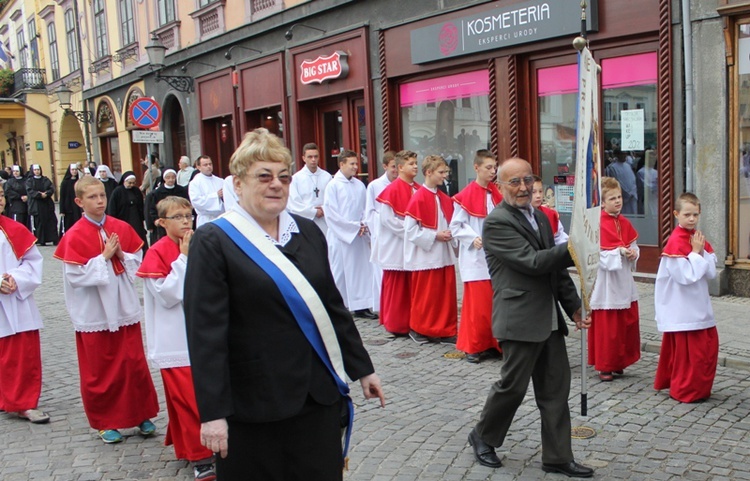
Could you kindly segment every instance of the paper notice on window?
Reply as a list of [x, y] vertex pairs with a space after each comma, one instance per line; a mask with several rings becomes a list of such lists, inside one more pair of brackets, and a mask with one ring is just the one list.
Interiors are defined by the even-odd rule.
[[623, 110], [620, 112], [621, 116], [621, 149], [624, 151], [640, 151], [644, 150], [644, 109], [636, 109], [634, 110]]
[[739, 54], [737, 57], [738, 73], [741, 75], [746, 74], [750, 74], [750, 37], [745, 37], [738, 40], [739, 48], [738, 46]]

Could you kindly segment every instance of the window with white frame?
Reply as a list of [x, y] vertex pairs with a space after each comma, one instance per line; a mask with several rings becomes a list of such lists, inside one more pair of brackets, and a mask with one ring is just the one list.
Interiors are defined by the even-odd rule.
[[132, 0], [119, 0], [120, 19], [122, 36], [122, 45], [123, 47], [131, 44], [135, 42], [135, 33], [133, 9]]
[[39, 68], [39, 53], [38, 38], [35, 20], [33, 17], [28, 23], [29, 45], [29, 54], [32, 68]]
[[176, 17], [175, 12], [175, 7], [174, 0], [157, 0], [158, 13], [159, 25], [162, 26], [175, 21]]
[[96, 55], [97, 59], [104, 57], [109, 55], [109, 50], [107, 34], [105, 9], [104, 8], [104, 0], [94, 0], [93, 4], [94, 18], [95, 42]]
[[60, 74], [58, 50], [57, 43], [55, 26], [54, 23], [49, 23], [47, 26], [47, 31], [48, 37], [50, 58], [51, 76], [51, 80], [54, 81], [60, 78]]
[[68, 58], [70, 71], [72, 72], [79, 69], [79, 61], [78, 40], [76, 30], [75, 16], [73, 10], [70, 8], [65, 11], [64, 17], [65, 19], [65, 25], [67, 49]]
[[25, 40], [25, 36], [24, 31], [22, 26], [17, 32], [17, 46], [19, 54], [20, 68], [27, 68], [28, 64], [25, 50], [27, 47]]

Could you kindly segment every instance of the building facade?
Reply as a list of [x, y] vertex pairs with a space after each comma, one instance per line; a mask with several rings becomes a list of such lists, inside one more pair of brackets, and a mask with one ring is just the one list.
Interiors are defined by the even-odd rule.
[[[345, 147], [361, 154], [360, 178], [366, 182], [381, 173], [377, 160], [384, 151], [406, 149], [443, 155], [451, 165], [451, 181], [462, 187], [473, 179], [472, 158], [477, 149], [488, 148], [502, 157], [519, 156], [528, 159], [545, 183], [548, 202], [554, 202], [566, 226], [569, 222], [574, 179], [577, 55], [570, 42], [581, 32], [580, 0], [513, 0], [498, 2], [463, 0], [323, 0], [301, 1], [247, 0], [121, 0], [116, 2], [57, 0], [35, 15], [53, 135], [51, 161], [63, 166], [85, 154], [119, 172], [131, 169], [141, 176], [140, 159], [156, 152], [164, 165], [174, 166], [181, 155], [211, 155], [218, 175], [227, 176], [229, 159], [245, 132], [263, 126], [282, 137], [301, 166], [301, 145], [312, 141], [320, 145], [323, 168], [335, 173], [337, 153]], [[713, 291], [750, 295], [750, 141], [744, 121], [750, 82], [750, 3], [743, 0], [587, 0], [586, 28], [589, 47], [600, 66], [602, 167], [623, 161], [633, 172], [623, 183], [633, 182], [636, 201], [628, 215], [640, 233], [640, 272], [655, 272], [662, 248], [673, 226], [674, 198], [687, 189], [702, 198], [702, 225], [724, 265]], [[146, 95], [160, 105], [161, 119], [153, 129], [163, 133], [164, 142], [151, 144], [136, 142], [134, 131], [142, 130], [129, 115], [133, 102]], [[31, 31], [24, 1], [24, 8], [4, 7], [0, 41], [12, 52]], [[61, 110], [51, 93], [63, 83], [73, 90], [72, 110], [91, 112], [90, 125]], [[154, 34], [167, 51], [163, 66], [150, 66], [146, 50]], [[77, 28], [81, 45], [77, 52], [69, 34]]]

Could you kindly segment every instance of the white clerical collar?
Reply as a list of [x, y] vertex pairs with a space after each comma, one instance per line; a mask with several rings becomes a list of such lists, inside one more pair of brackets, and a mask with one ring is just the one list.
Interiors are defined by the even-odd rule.
[[103, 227], [106, 221], [106, 214], [103, 215], [101, 220], [102, 221], [98, 222], [89, 217], [87, 214], [83, 213], [83, 217], [88, 221], [100, 228], [104, 228]]
[[247, 211], [238, 204], [236, 204], [230, 209], [239, 213], [261, 232], [267, 239], [276, 245], [284, 247], [291, 239], [292, 234], [300, 233], [297, 223], [287, 210], [282, 211], [279, 217], [279, 225], [278, 227], [279, 237], [278, 241], [270, 236]]
[[433, 193], [437, 193], [437, 187], [431, 188], [424, 184], [422, 186], [429, 191]]

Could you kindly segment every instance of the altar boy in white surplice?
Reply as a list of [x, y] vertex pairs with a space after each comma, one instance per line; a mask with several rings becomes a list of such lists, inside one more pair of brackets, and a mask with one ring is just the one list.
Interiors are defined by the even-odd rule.
[[332, 179], [331, 174], [318, 166], [320, 156], [317, 144], [309, 143], [303, 146], [303, 159], [305, 166], [293, 175], [293, 179], [289, 191], [289, 197], [287, 208], [290, 212], [314, 221], [325, 235], [327, 229], [325, 211], [323, 207], [324, 193], [327, 185]]
[[329, 260], [336, 285], [340, 292], [347, 308], [357, 316], [372, 319], [378, 318], [371, 310], [373, 306], [372, 285], [372, 268], [369, 261], [370, 257], [369, 232], [364, 220], [366, 197], [366, 190], [364, 185], [356, 176], [359, 166], [359, 162], [356, 152], [345, 150], [339, 155], [339, 170], [327, 185], [323, 205], [326, 215], [328, 228], [326, 236], [328, 247]]

